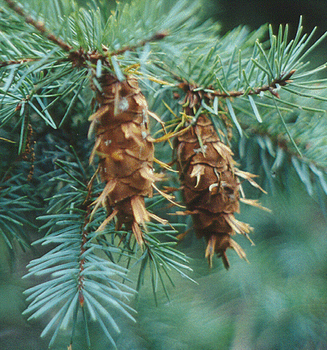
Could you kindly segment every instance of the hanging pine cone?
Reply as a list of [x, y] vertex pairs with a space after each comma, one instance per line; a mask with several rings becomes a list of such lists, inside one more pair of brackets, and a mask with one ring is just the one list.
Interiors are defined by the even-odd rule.
[[206, 256], [211, 266], [214, 253], [221, 257], [227, 270], [230, 266], [226, 254], [228, 248], [234, 249], [240, 257], [246, 260], [246, 255], [242, 248], [230, 237], [236, 233], [247, 235], [251, 230], [250, 226], [235, 219], [234, 213], [239, 211], [239, 188], [240, 184], [236, 175], [243, 177], [253, 182], [250, 174], [236, 170], [231, 149], [222, 142], [211, 122], [206, 115], [202, 114], [198, 118], [196, 124], [186, 129], [185, 133], [177, 137], [177, 160], [180, 177], [183, 187], [183, 193], [188, 211], [186, 213], [192, 215], [195, 229], [198, 238], [204, 237], [207, 242]]
[[146, 210], [143, 197], [152, 197], [152, 184], [159, 179], [159, 175], [154, 174], [152, 165], [154, 157], [154, 147], [149, 135], [148, 122], [148, 108], [147, 103], [139, 87], [137, 79], [128, 75], [124, 81], [119, 81], [113, 74], [105, 74], [99, 80], [102, 92], [95, 88], [97, 93], [96, 99], [98, 104], [98, 110], [88, 119], [91, 121], [90, 132], [95, 131], [96, 135], [95, 145], [91, 155], [90, 162], [97, 153], [99, 160], [99, 170], [102, 181], [106, 183], [104, 190], [94, 203], [95, 207], [93, 213], [101, 204], [107, 208], [108, 216], [99, 229], [101, 229], [116, 216], [118, 220], [115, 228], [120, 229], [124, 224], [126, 229], [132, 229], [138, 243], [142, 245], [143, 241], [142, 232], [140, 225], [144, 225], [153, 215]]

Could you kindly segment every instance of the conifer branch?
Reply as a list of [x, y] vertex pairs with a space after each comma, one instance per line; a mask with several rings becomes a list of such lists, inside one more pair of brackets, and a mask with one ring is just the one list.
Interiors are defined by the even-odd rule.
[[[70, 53], [67, 58], [61, 58], [57, 60], [57, 63], [68, 61], [72, 61], [74, 67], [80, 67], [84, 66], [86, 61], [96, 62], [98, 60], [108, 60], [108, 55], [113, 56], [121, 55], [128, 51], [134, 51], [138, 48], [144, 46], [148, 43], [164, 39], [169, 33], [166, 31], [159, 31], [149, 38], [141, 41], [135, 45], [131, 46], [126, 46], [120, 49], [110, 52], [109, 52], [108, 48], [103, 45], [102, 46], [103, 51], [108, 52], [104, 55], [97, 51], [87, 52], [81, 48], [76, 50], [70, 45], [52, 33], [46, 28], [44, 23], [33, 19], [30, 15], [26, 14], [22, 7], [21, 7], [11, 0], [3, 0], [7, 2], [8, 6], [24, 19], [26, 23], [30, 24], [42, 34], [42, 35], [65, 51]], [[25, 58], [17, 60], [0, 61], [0, 68], [16, 64], [20, 64], [37, 61], [40, 59], [38, 58]]]
[[33, 189], [26, 185], [26, 179], [25, 174], [13, 174], [4, 180], [0, 180], [0, 237], [6, 245], [9, 250], [13, 250], [16, 242], [20, 245], [23, 250], [30, 247], [30, 239], [26, 232], [32, 227], [34, 227], [33, 223], [27, 219], [28, 213], [36, 209], [37, 205], [35, 198], [33, 198]]
[[[29, 276], [34, 274], [43, 275], [50, 274], [50, 278], [27, 291], [30, 304], [23, 314], [30, 314], [30, 318], [38, 318], [46, 310], [52, 309], [54, 314], [52, 319], [41, 335], [53, 333], [50, 343], [50, 347], [54, 343], [60, 329], [72, 323], [72, 329], [74, 330], [78, 321], [77, 316], [79, 311], [88, 316], [82, 319], [86, 330], [91, 319], [96, 319], [110, 342], [115, 346], [115, 342], [111, 334], [110, 327], [114, 332], [119, 332], [118, 326], [107, 307], [107, 302], [122, 315], [134, 320], [130, 313], [134, 310], [123, 301], [133, 294], [134, 290], [118, 282], [116, 278], [125, 278], [127, 270], [116, 264], [110, 263], [95, 252], [100, 247], [96, 242], [95, 223], [90, 220], [91, 189], [94, 178], [93, 176], [87, 187], [79, 178], [84, 177], [83, 170], [80, 162], [72, 162], [68, 167], [64, 160], [56, 162], [59, 166], [59, 175], [54, 179], [61, 181], [64, 186], [55, 198], [50, 198], [48, 211], [46, 215], [41, 216], [37, 219], [46, 220], [44, 228], [48, 228], [48, 234], [38, 241], [44, 244], [55, 243], [55, 247], [40, 258], [32, 261], [29, 266]], [[116, 250], [108, 246], [105, 251], [110, 252]], [[60, 291], [62, 283], [64, 292]], [[72, 199], [71, 194], [72, 190], [74, 194]], [[75, 334], [72, 330], [72, 339]], [[40, 294], [45, 299], [39, 298]], [[68, 152], [67, 155], [74, 156]]]
[[[327, 166], [320, 163], [316, 160], [309, 157], [303, 154], [303, 152], [299, 152], [300, 142], [299, 140], [293, 140], [296, 144], [296, 148], [290, 138], [286, 137], [279, 133], [278, 134], [270, 132], [267, 130], [263, 130], [259, 128], [258, 129], [253, 126], [242, 124], [242, 128], [245, 130], [249, 130], [249, 134], [257, 136], [261, 138], [269, 139], [275, 147], [280, 149], [287, 155], [289, 160], [293, 158], [297, 159], [302, 163], [306, 164], [311, 167], [312, 166], [322, 172], [327, 174]], [[308, 149], [309, 145], [308, 144], [304, 144], [303, 147]]]
[[30, 16], [31, 15], [26, 14], [22, 7], [18, 6], [14, 1], [10, 0], [4, 0], [12, 10], [16, 12], [19, 15], [24, 18], [25, 22], [32, 25], [33, 26], [44, 36], [49, 40], [51, 41], [60, 47], [65, 51], [69, 52], [74, 49], [73, 48], [73, 47], [68, 44], [61, 39], [57, 37], [52, 33], [48, 31], [43, 22], [37, 21]]

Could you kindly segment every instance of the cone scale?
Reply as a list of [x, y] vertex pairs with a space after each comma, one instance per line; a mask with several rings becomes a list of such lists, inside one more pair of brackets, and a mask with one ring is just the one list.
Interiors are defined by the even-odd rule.
[[202, 114], [198, 118], [196, 124], [186, 129], [186, 132], [178, 136], [176, 150], [178, 168], [183, 189], [183, 194], [188, 214], [192, 215], [195, 230], [198, 238], [204, 237], [207, 243], [206, 254], [211, 267], [214, 253], [221, 257], [226, 270], [230, 265], [226, 253], [227, 248], [233, 248], [240, 257], [246, 260], [245, 251], [230, 237], [236, 233], [247, 235], [251, 230], [250, 226], [235, 219], [234, 214], [239, 212], [239, 202], [240, 198], [239, 191], [240, 184], [236, 175], [235, 163], [231, 149], [221, 141], [211, 121], [206, 115]]
[[108, 216], [99, 229], [101, 229], [116, 216], [117, 218], [116, 229], [120, 229], [124, 225], [127, 230], [132, 230], [139, 245], [143, 243], [142, 231], [140, 225], [144, 225], [149, 220], [151, 215], [145, 208], [144, 197], [151, 197], [153, 192], [152, 185], [160, 177], [154, 174], [152, 165], [154, 157], [154, 147], [149, 135], [148, 120], [148, 108], [146, 100], [139, 87], [137, 79], [133, 76], [127, 76], [124, 81], [119, 81], [113, 74], [105, 74], [99, 80], [101, 91], [95, 87], [98, 110], [89, 118], [91, 122], [90, 133], [95, 132], [96, 138], [90, 161], [92, 162], [95, 155], [99, 156], [99, 171], [101, 179], [106, 185], [103, 191], [94, 203], [93, 213], [100, 205], [107, 207]]

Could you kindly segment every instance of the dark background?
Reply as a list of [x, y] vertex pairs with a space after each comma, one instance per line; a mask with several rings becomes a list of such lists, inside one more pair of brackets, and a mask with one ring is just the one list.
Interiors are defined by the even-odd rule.
[[[232, 0], [210, 0], [207, 4], [208, 7], [206, 13], [222, 24], [222, 31], [226, 32], [240, 25], [246, 25], [252, 30], [259, 28], [262, 24], [271, 23], [276, 33], [280, 24], [284, 25], [289, 24], [289, 33], [290, 38], [294, 37], [299, 23], [300, 16], [302, 16], [302, 22], [304, 33], [310, 33], [316, 27], [317, 27], [314, 39], [318, 39], [323, 33], [327, 31], [327, 0]], [[311, 61], [315, 61], [318, 65], [327, 62], [327, 39], [312, 53]]]
[[290, 23], [292, 27], [296, 27], [300, 16], [303, 15], [303, 23], [306, 30], [312, 30], [314, 26], [318, 26], [320, 32], [326, 31], [327, 25], [326, 21], [327, 11], [327, 2], [324, 0], [282, 0], [278, 1], [274, 0], [222, 0], [218, 1], [212, 1], [212, 9], [216, 6], [216, 13], [213, 15], [223, 24], [225, 29], [231, 29], [240, 24], [249, 24], [253, 29], [265, 23], [272, 23], [276, 26], [282, 24]]

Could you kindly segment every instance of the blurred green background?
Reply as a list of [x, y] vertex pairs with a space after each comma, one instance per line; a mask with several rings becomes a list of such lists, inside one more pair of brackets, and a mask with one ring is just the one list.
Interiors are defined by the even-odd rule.
[[[190, 264], [194, 271], [191, 276], [198, 284], [176, 277], [175, 286], [170, 288], [170, 302], [159, 291], [158, 306], [154, 303], [151, 285], [144, 285], [134, 306], [138, 309], [137, 324], [125, 323], [126, 319], [118, 320], [123, 333], [117, 338], [118, 348], [122, 350], [155, 349], [184, 350], [222, 350], [227, 349], [240, 350], [327, 349], [327, 262], [326, 258], [327, 236], [326, 219], [321, 208], [307, 193], [295, 173], [286, 190], [269, 194], [260, 199], [262, 203], [273, 210], [272, 214], [243, 206], [239, 219], [252, 225], [255, 230], [252, 236], [256, 246], [251, 246], [242, 236], [236, 239], [246, 251], [250, 264], [240, 260], [232, 250], [228, 252], [232, 269], [225, 271], [220, 261], [216, 260], [213, 268], [209, 269], [204, 256], [204, 243], [197, 240], [190, 233], [178, 247], [190, 257]], [[47, 348], [47, 339], [40, 339], [39, 335], [45, 325], [41, 322], [36, 324], [28, 323], [21, 314], [25, 307], [22, 291], [34, 281], [20, 279], [26, 272], [26, 263], [41, 253], [39, 248], [25, 252], [18, 249], [11, 254], [6, 247], [0, 246], [0, 350], [42, 350]], [[304, 16], [305, 29], [309, 31], [316, 25], [320, 26], [317, 35], [327, 29], [327, 1], [308, 1], [210, 0], [205, 7], [208, 13], [221, 23], [225, 32], [244, 23], [253, 29], [268, 21], [276, 26], [280, 23], [291, 23], [291, 28], [295, 30], [300, 14]], [[312, 60], [319, 64], [326, 61], [326, 49], [321, 45], [313, 54]], [[92, 349], [111, 349], [100, 336]], [[67, 349], [67, 339], [61, 339], [55, 349]], [[73, 349], [84, 350], [83, 343], [75, 343]]]

